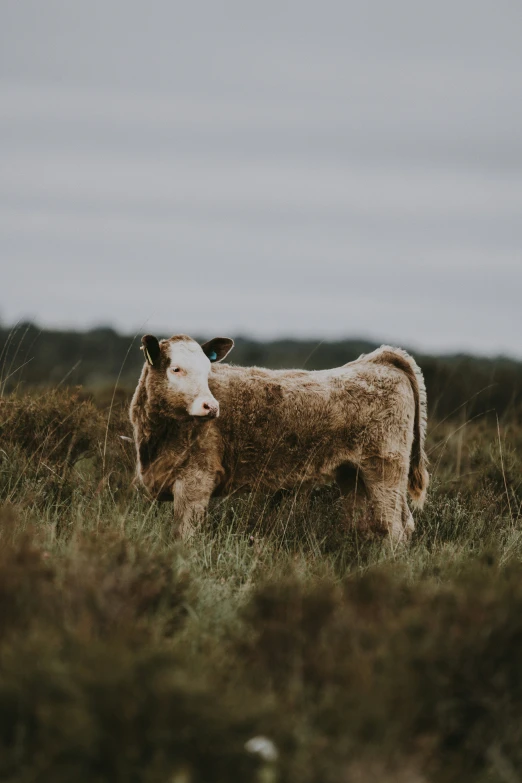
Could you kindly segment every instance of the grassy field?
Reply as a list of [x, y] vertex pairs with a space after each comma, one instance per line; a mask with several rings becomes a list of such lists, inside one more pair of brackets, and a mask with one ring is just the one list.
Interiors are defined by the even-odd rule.
[[[170, 505], [151, 505], [133, 485], [134, 448], [118, 436], [130, 434], [124, 403], [102, 408], [78, 392], [52, 391], [0, 398], [0, 777], [3, 782], [178, 783], [247, 781], [317, 783], [516, 783], [522, 779], [522, 420], [516, 412], [490, 413], [467, 422], [462, 410], [446, 421], [430, 421], [428, 446], [432, 475], [431, 491], [410, 549], [393, 552], [375, 542], [361, 540], [344, 519], [332, 487], [306, 498], [243, 497], [214, 503], [208, 524], [185, 546], [172, 539]], [[255, 737], [265, 737], [265, 757], [244, 747]]]

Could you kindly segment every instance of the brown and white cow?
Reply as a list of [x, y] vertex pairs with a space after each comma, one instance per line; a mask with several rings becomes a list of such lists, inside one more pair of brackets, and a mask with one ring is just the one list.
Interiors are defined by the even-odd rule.
[[175, 520], [180, 536], [187, 537], [204, 516], [211, 497], [239, 491], [274, 491], [337, 481], [343, 494], [352, 489], [354, 474], [364, 488], [372, 510], [372, 526], [397, 542], [409, 537], [415, 525], [407, 502], [407, 491], [417, 506], [422, 507], [428, 484], [427, 461], [424, 449], [426, 422], [426, 395], [422, 373], [413, 359], [402, 350], [385, 346], [341, 367], [323, 371], [277, 370], [220, 364], [235, 344], [229, 338], [217, 338], [201, 345], [186, 335], [178, 335], [164, 341], [147, 334], [141, 339], [146, 360], [130, 409], [137, 452], [139, 478], [153, 499], [173, 499]]

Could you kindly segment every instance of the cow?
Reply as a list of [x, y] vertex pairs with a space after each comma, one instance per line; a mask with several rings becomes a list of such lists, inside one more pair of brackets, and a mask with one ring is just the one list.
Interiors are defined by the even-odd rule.
[[142, 338], [145, 363], [129, 409], [137, 453], [137, 476], [152, 499], [173, 501], [175, 528], [181, 538], [188, 539], [205, 516], [211, 498], [241, 491], [269, 493], [336, 482], [343, 496], [348, 496], [356, 481], [363, 488], [371, 510], [371, 528], [394, 544], [408, 541], [415, 524], [407, 500], [408, 491], [415, 506], [422, 508], [429, 480], [424, 445], [427, 419], [426, 394], [422, 373], [413, 358], [401, 349], [384, 346], [340, 367], [321, 371], [281, 370], [236, 366], [222, 362], [233, 348], [233, 339], [218, 337], [201, 345], [183, 333], [161, 341], [149, 334]]

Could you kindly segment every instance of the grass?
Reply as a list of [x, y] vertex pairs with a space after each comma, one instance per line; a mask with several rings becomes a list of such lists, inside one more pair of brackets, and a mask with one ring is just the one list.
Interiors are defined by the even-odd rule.
[[[0, 399], [0, 779], [14, 783], [41, 781], [216, 783], [223, 781], [298, 781], [302, 783], [501, 783], [522, 780], [522, 428], [518, 418], [484, 416], [467, 423], [462, 418], [430, 423], [429, 444], [433, 484], [410, 549], [393, 552], [375, 542], [362, 541], [344, 519], [333, 487], [303, 498], [240, 497], [214, 503], [208, 523], [188, 545], [172, 539], [170, 504], [151, 505], [133, 484], [133, 446], [118, 436], [129, 434], [125, 407], [118, 402], [110, 414], [77, 391], [57, 390]], [[276, 745], [278, 760], [268, 760], [244, 747], [252, 737], [266, 737]]]

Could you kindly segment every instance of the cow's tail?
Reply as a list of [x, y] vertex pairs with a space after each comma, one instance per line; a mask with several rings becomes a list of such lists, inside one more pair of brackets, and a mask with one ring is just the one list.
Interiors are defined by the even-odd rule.
[[429, 480], [429, 475], [427, 469], [428, 461], [425, 449], [425, 441], [427, 422], [427, 400], [425, 384], [421, 370], [413, 358], [403, 350], [382, 345], [380, 349], [365, 357], [377, 363], [389, 364], [403, 371], [409, 379], [414, 396], [415, 406], [413, 442], [411, 451], [408, 484], [409, 493], [415, 506], [422, 509], [425, 501]]

